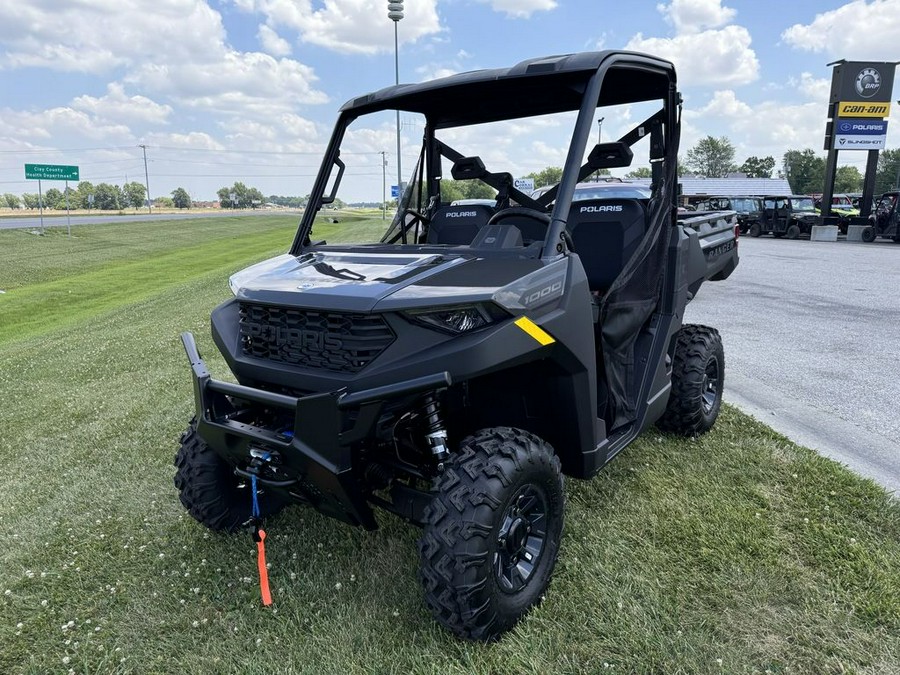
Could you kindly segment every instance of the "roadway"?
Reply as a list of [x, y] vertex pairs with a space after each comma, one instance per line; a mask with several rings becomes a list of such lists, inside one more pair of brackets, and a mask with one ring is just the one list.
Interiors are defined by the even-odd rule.
[[[194, 210], [183, 213], [173, 213], [151, 214], [143, 213], [120, 215], [100, 214], [70, 216], [71, 225], [134, 222], [152, 220], [172, 220], [249, 215], [286, 215], [300, 212], [291, 210], [235, 210], [227, 210], [205, 211]], [[0, 219], [0, 229], [39, 229], [41, 225], [39, 216], [28, 216], [26, 217], [10, 217]], [[65, 216], [59, 216], [56, 211], [53, 216], [44, 216], [44, 227], [67, 227], [67, 220]]]
[[721, 332], [727, 356], [725, 398], [793, 440], [842, 463], [900, 495], [900, 379], [900, 245], [882, 239], [871, 244], [794, 241], [764, 237], [740, 239], [741, 262], [728, 281], [705, 284], [686, 311], [686, 322], [711, 324]]

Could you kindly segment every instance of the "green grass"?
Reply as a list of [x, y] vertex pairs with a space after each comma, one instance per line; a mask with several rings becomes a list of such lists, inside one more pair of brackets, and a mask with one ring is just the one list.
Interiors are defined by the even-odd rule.
[[[648, 673], [900, 673], [900, 509], [882, 490], [728, 407], [711, 435], [689, 441], [649, 432], [591, 482], [569, 481], [567, 518], [561, 557], [546, 599], [521, 625], [496, 645], [459, 642], [433, 624], [423, 604], [417, 580], [416, 530], [384, 514], [378, 533], [354, 530], [301, 508], [290, 508], [267, 525], [274, 609], [261, 608], [250, 535], [223, 536], [207, 533], [183, 512], [172, 484], [172, 462], [178, 436], [192, 413], [190, 380], [178, 333], [193, 330], [216, 376], [227, 374], [208, 337], [208, 312], [228, 296], [226, 275], [249, 263], [287, 249], [294, 222], [247, 218], [214, 223], [79, 226], [77, 242], [0, 231], [0, 273], [16, 280], [0, 303], [0, 673], [173, 673], [449, 673], [591, 672]], [[28, 323], [18, 297], [54, 318]], [[347, 222], [322, 224], [317, 236], [347, 236]], [[381, 221], [353, 223], [376, 231]], [[77, 298], [55, 292], [69, 284]]]

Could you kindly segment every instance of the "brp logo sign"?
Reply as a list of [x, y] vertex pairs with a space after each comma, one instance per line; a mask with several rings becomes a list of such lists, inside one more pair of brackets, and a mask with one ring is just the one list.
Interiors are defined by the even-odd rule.
[[875, 68], [864, 68], [858, 75], [855, 82], [855, 87], [858, 94], [864, 98], [869, 98], [877, 94], [881, 85], [881, 75]]

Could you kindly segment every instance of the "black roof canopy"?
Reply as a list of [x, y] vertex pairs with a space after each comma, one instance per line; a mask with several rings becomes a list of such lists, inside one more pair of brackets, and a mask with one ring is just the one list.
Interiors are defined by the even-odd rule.
[[341, 109], [342, 113], [357, 116], [379, 111], [396, 109], [423, 114], [435, 128], [442, 128], [563, 112], [579, 109], [586, 86], [592, 75], [602, 66], [609, 67], [598, 102], [600, 106], [632, 103], [665, 98], [669, 87], [676, 79], [674, 66], [670, 62], [641, 53], [622, 51], [602, 51], [545, 57], [526, 60], [511, 67], [468, 72], [420, 83], [391, 86], [350, 100]]

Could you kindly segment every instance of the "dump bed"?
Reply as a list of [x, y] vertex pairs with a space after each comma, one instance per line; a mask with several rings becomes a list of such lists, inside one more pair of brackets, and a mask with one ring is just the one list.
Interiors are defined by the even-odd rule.
[[695, 212], [679, 215], [678, 222], [689, 239], [689, 283], [693, 285], [699, 281], [705, 280], [716, 281], [728, 278], [738, 263], [738, 222], [737, 213], [733, 211], [716, 211], [714, 212]]

